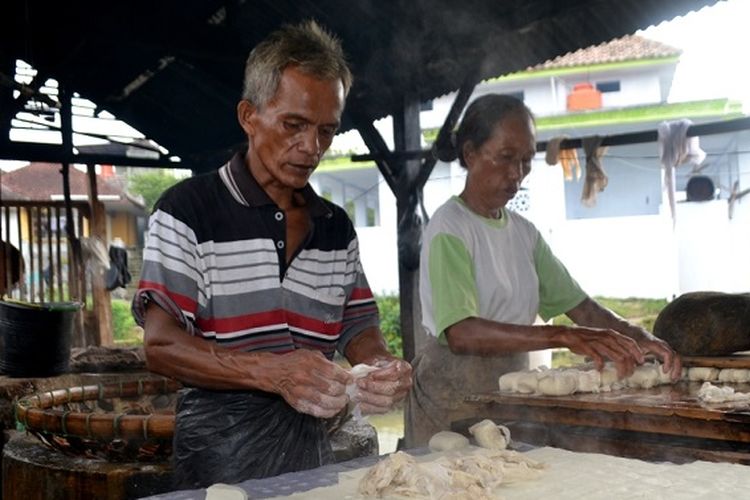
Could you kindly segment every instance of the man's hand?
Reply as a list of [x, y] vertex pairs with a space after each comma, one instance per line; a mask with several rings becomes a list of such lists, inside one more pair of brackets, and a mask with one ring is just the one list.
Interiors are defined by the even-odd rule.
[[372, 414], [385, 413], [391, 410], [395, 404], [405, 398], [412, 384], [412, 369], [410, 364], [403, 360], [395, 358], [379, 360], [373, 365], [380, 368], [357, 380], [356, 384], [358, 389], [353, 400], [359, 403], [362, 414]]
[[299, 349], [279, 357], [278, 373], [275, 369], [274, 391], [282, 396], [290, 406], [300, 412], [322, 418], [328, 418], [334, 416], [346, 406], [349, 399], [345, 392], [346, 386], [351, 380], [351, 375], [345, 370], [327, 359], [321, 352], [303, 349]]

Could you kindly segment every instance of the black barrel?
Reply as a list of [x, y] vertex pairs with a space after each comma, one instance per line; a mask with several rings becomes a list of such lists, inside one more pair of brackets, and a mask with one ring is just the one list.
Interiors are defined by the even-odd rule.
[[0, 337], [2, 337], [3, 348], [0, 358], [0, 371], [11, 377], [47, 377], [61, 374], [69, 371], [71, 340], [75, 314], [81, 308], [77, 302], [63, 302], [38, 304], [10, 301], [0, 301]]

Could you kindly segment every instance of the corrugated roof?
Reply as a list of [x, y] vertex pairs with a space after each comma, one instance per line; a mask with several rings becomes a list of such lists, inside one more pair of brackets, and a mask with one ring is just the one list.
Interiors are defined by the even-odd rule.
[[660, 42], [635, 35], [628, 35], [608, 42], [578, 50], [555, 58], [529, 68], [531, 70], [536, 70], [593, 65], [647, 59], [671, 58], [681, 55], [681, 50]]
[[[283, 24], [313, 17], [340, 37], [352, 64], [355, 80], [345, 111], [342, 130], [395, 113], [407, 99], [429, 100], [455, 90], [467, 79], [477, 81], [522, 70], [566, 53], [617, 38], [711, 4], [718, 0], [464, 0], [259, 0], [249, 1], [205, 0], [159, 0], [49, 2], [41, 0], [4, 3], [0, 17], [0, 73], [8, 73], [17, 57], [36, 67], [42, 76], [54, 78], [127, 122], [183, 159], [184, 166], [200, 171], [215, 169], [243, 144], [245, 139], [236, 122], [235, 106], [240, 94], [244, 61], [249, 50], [271, 31]], [[6, 129], [11, 117], [1, 114], [12, 108], [11, 88], [0, 85], [0, 122]]]

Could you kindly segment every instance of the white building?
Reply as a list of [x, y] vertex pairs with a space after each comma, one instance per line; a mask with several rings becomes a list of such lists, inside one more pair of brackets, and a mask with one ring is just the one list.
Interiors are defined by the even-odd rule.
[[[700, 137], [701, 146], [708, 154], [700, 174], [714, 182], [715, 194], [710, 201], [686, 202], [685, 186], [693, 173], [690, 166], [677, 168], [677, 210], [674, 224], [663, 186], [658, 144], [653, 142], [610, 147], [602, 162], [609, 179], [608, 187], [598, 195], [595, 207], [585, 207], [580, 201], [583, 179], [565, 180], [561, 166], [548, 166], [540, 153], [519, 197], [513, 200], [514, 208], [534, 222], [572, 274], [590, 294], [617, 297], [669, 298], [692, 290], [750, 291], [750, 198], [735, 200], [729, 219], [732, 188], [740, 192], [750, 187], [750, 130]], [[471, 99], [490, 92], [512, 94], [522, 98], [536, 115], [539, 140], [564, 135], [575, 138], [595, 135], [610, 136], [633, 131], [654, 131], [661, 121], [689, 118], [695, 123], [714, 122], [742, 116], [739, 103], [723, 99], [669, 104], [669, 91], [680, 51], [634, 35], [560, 57], [526, 71], [483, 82], [476, 89]], [[375, 293], [398, 293], [395, 198], [373, 163], [353, 163], [344, 155], [323, 162], [311, 181], [318, 192], [347, 208], [355, 223], [361, 242], [362, 261]], [[424, 207], [429, 215], [450, 196], [461, 192], [465, 173], [458, 164], [438, 163], [424, 189]], [[420, 115], [426, 147], [432, 142], [455, 96], [448, 95], [429, 103]], [[578, 84], [587, 84], [589, 93], [601, 97], [601, 104], [575, 104], [579, 94], [571, 97]], [[355, 141], [337, 140], [334, 145], [340, 152], [367, 151]], [[377, 125], [386, 141], [392, 137], [387, 119]], [[579, 148], [578, 155], [582, 169], [586, 160]]]

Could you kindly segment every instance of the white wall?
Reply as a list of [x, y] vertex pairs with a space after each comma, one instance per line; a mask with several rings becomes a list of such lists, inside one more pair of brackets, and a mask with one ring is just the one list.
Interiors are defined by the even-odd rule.
[[[669, 298], [693, 290], [718, 290], [735, 293], [750, 292], [750, 195], [736, 203], [732, 221], [728, 220], [728, 205], [726, 199], [697, 203], [678, 203], [675, 228], [667, 207], [662, 203], [659, 215], [647, 216], [565, 220], [562, 170], [537, 160], [525, 184], [530, 194], [530, 208], [524, 215], [536, 225], [555, 253], [585, 290], [592, 295], [620, 297]], [[381, 227], [358, 228], [363, 265], [375, 293], [396, 293], [398, 288], [395, 199], [385, 183], [380, 184]], [[430, 215], [449, 197], [460, 192], [463, 186], [464, 170], [456, 164], [449, 165], [438, 163], [425, 191], [425, 206]]]
[[[734, 217], [730, 222], [725, 191], [719, 201], [678, 204], [677, 222], [674, 226], [667, 207], [662, 204], [657, 215], [566, 220], [563, 172], [560, 168], [547, 166], [539, 156], [525, 184], [530, 202], [528, 211], [523, 214], [536, 225], [555, 253], [589, 294], [602, 296], [669, 298], [688, 291], [713, 289], [731, 292], [749, 292], [750, 286], [750, 194], [735, 204]], [[363, 264], [372, 288], [377, 293], [398, 293], [398, 278], [395, 198], [385, 182], [380, 182], [378, 193], [380, 226], [372, 228], [358, 227]], [[591, 82], [620, 80], [621, 92], [604, 94], [605, 106], [626, 106], [662, 102], [664, 90], [659, 86], [673, 68], [627, 69], [590, 74]], [[523, 88], [516, 82], [482, 84], [472, 98], [487, 92], [513, 92], [524, 89], [526, 102], [539, 115], [564, 112], [566, 92], [575, 82], [587, 80], [580, 75], [523, 81]], [[462, 191], [466, 171], [455, 162], [450, 165], [438, 162], [424, 190], [424, 206], [430, 215], [447, 199]], [[423, 128], [440, 127], [454, 99], [452, 94], [433, 101], [433, 110], [420, 114]], [[750, 188], [750, 154], [736, 153], [738, 158], [740, 189]], [[750, 151], [750, 131], [739, 135], [735, 152]], [[652, 124], [623, 125], [622, 130], [650, 128]], [[571, 135], [589, 135], [596, 132], [578, 130]], [[390, 139], [389, 131], [382, 131], [384, 138]], [[598, 133], [616, 133], [608, 130]]]

